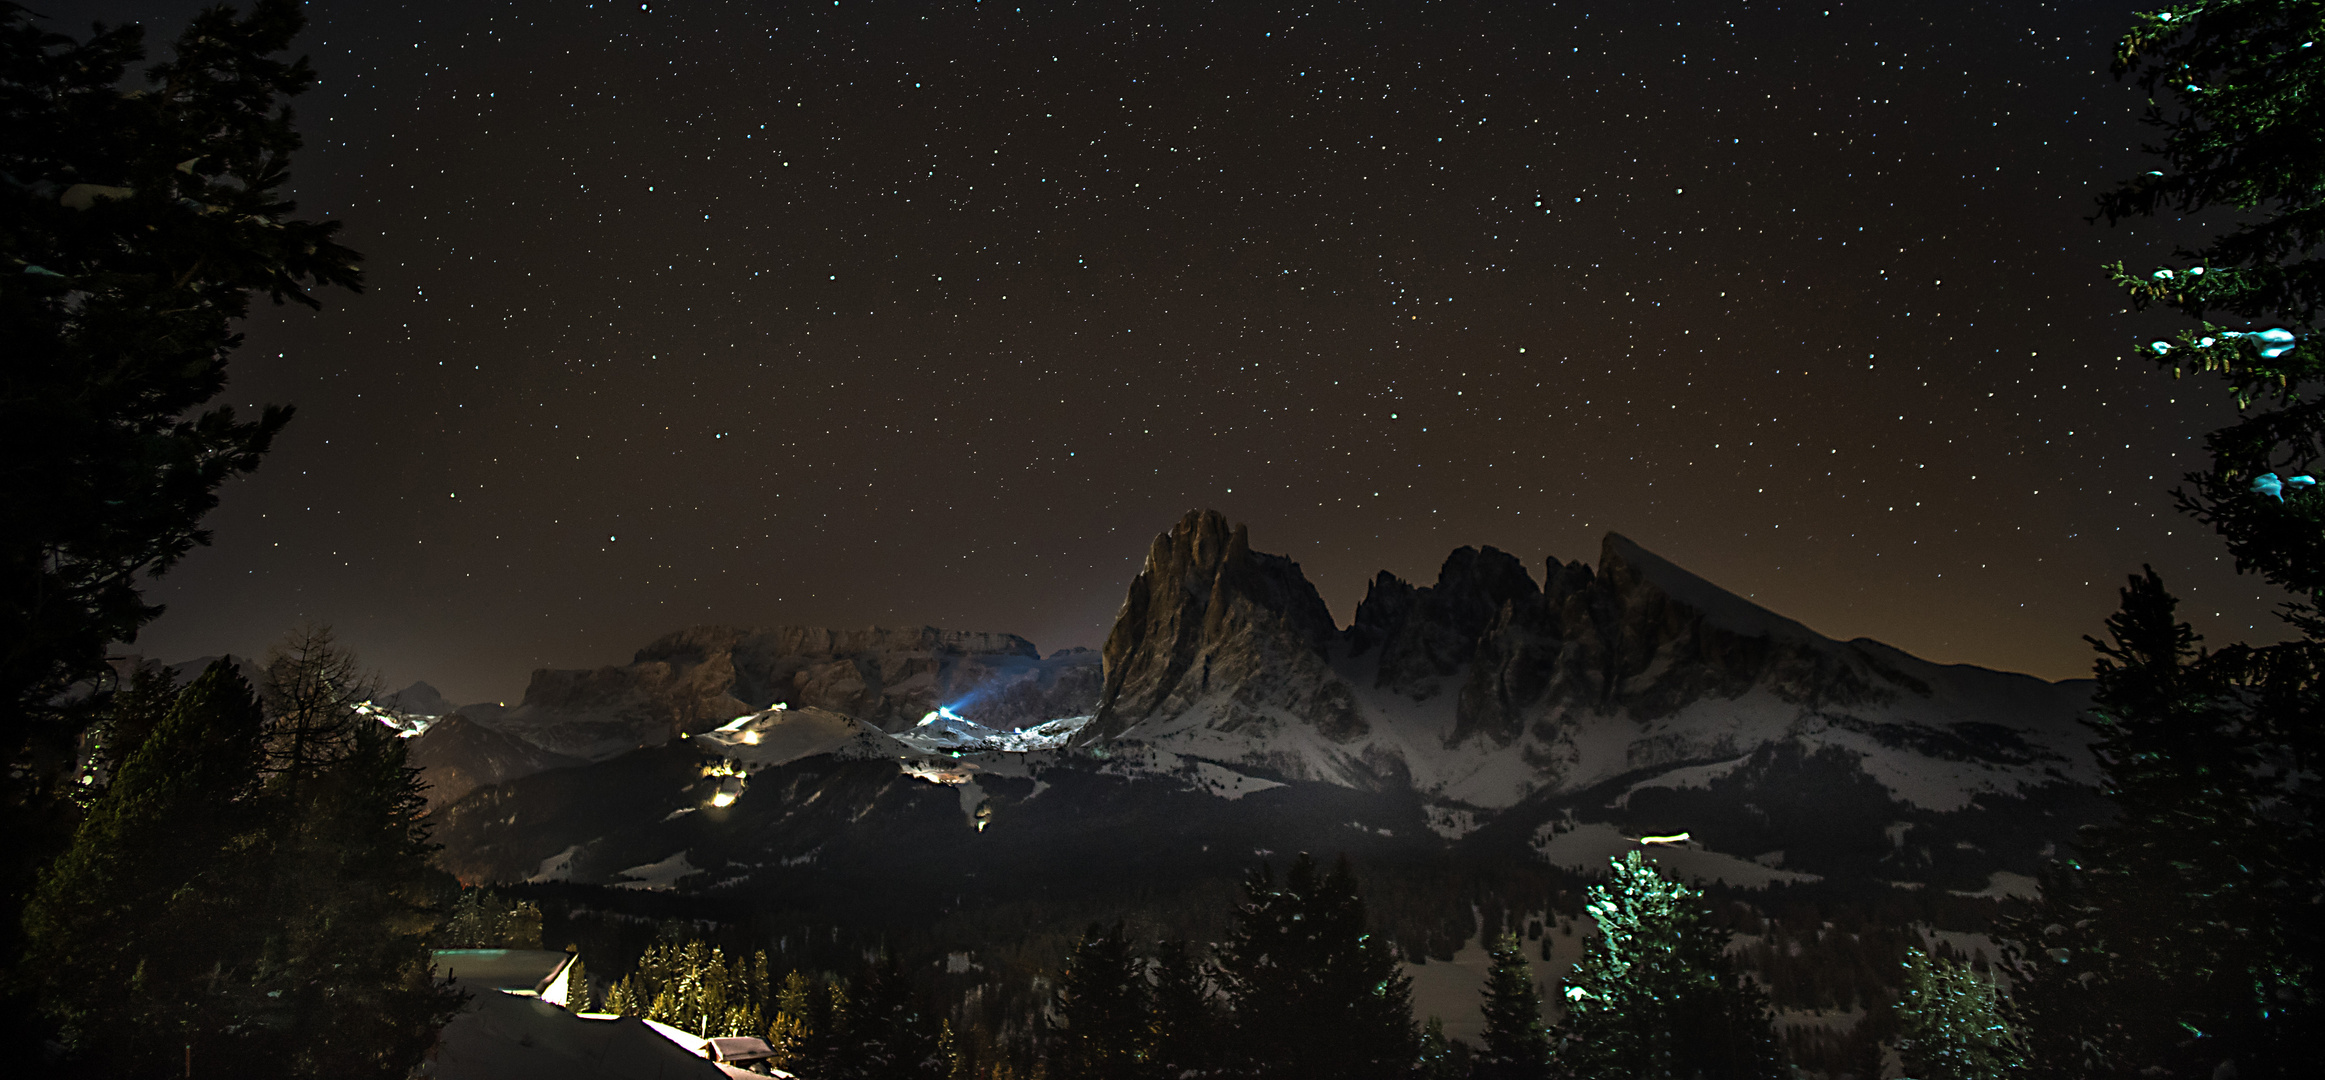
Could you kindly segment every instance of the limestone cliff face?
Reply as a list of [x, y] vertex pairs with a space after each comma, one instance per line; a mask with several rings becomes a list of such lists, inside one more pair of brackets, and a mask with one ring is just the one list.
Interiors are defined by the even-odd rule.
[[1191, 512], [1152, 543], [1143, 568], [1132, 583], [1104, 648], [1104, 681], [1094, 722], [1084, 729], [1081, 742], [1103, 741], [1134, 731], [1152, 717], [1176, 718], [1205, 703], [1213, 709], [1214, 729], [1267, 728], [1289, 721], [1308, 724], [1330, 741], [1346, 742], [1364, 734], [1367, 726], [1343, 686], [1331, 678], [1326, 653], [1338, 631], [1320, 596], [1289, 558], [1251, 551], [1244, 526], [1232, 526], [1216, 511]]
[[1425, 697], [1435, 693], [1434, 679], [1459, 673], [1471, 665], [1481, 635], [1505, 607], [1534, 605], [1541, 591], [1517, 558], [1489, 546], [1481, 550], [1464, 546], [1446, 558], [1435, 586], [1416, 589], [1384, 571], [1373, 582], [1346, 635], [1351, 656], [1362, 656], [1377, 646], [1379, 652], [1376, 685]]
[[[1999, 789], [2044, 781], [2041, 770], [2082, 761], [2074, 720], [2083, 690], [2006, 673], [1929, 664], [1872, 641], [1837, 642], [1704, 581], [1616, 533], [1606, 537], [1596, 566], [1550, 559], [1539, 584], [1515, 557], [1492, 548], [1459, 548], [1446, 559], [1433, 585], [1416, 587], [1385, 572], [1374, 578], [1348, 629], [1337, 631], [1315, 590], [1288, 559], [1251, 551], [1246, 531], [1213, 512], [1193, 512], [1155, 539], [1105, 645], [1103, 691], [1081, 744], [1141, 744], [1173, 754], [1357, 787], [1403, 786], [1477, 806], [1505, 806], [1533, 791], [1597, 782], [1623, 773], [1733, 758], [1782, 741], [1805, 753], [1838, 746], [1852, 753], [2013, 741], [2045, 750], [1979, 756], [1961, 784]], [[2008, 727], [2009, 739], [1964, 736]]]
[[1623, 714], [1637, 721], [1654, 721], [1705, 699], [1735, 699], [1758, 686], [1809, 710], [1881, 704], [1901, 692], [1926, 696], [1929, 687], [1885, 664], [1873, 650], [1828, 639], [1699, 579], [1612, 532], [1604, 539], [1598, 571], [1579, 563], [1547, 566], [1548, 587], [1537, 597], [1511, 597], [1476, 636], [1460, 699], [1453, 741], [1482, 736], [1504, 746], [1519, 737], [1528, 716], [1546, 718], [1554, 728], [1541, 733], [1546, 741], [1587, 715]]
[[482, 722], [550, 750], [596, 759], [706, 731], [744, 714], [775, 705], [825, 708], [892, 731], [907, 727], [943, 704], [988, 727], [1015, 728], [1090, 712], [1099, 688], [1098, 655], [1082, 649], [1042, 658], [1029, 641], [1014, 635], [921, 628], [842, 630], [806, 627], [750, 628], [700, 625], [672, 633], [638, 650], [631, 664], [590, 670], [536, 670], [521, 705]]

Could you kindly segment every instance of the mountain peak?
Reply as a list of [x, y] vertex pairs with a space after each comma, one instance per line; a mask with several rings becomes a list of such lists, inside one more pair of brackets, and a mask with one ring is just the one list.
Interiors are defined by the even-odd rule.
[[[1257, 675], [1283, 665], [1322, 670], [1324, 651], [1338, 631], [1320, 595], [1290, 558], [1250, 550], [1246, 525], [1232, 525], [1215, 510], [1192, 511], [1151, 543], [1145, 564], [1131, 584], [1104, 648], [1104, 683], [1092, 723], [1084, 730], [1083, 742], [1119, 736], [1152, 717], [1181, 715], [1217, 690], [1266, 697]], [[1270, 707], [1285, 707], [1332, 730], [1344, 730], [1353, 710], [1271, 699]], [[1255, 699], [1243, 703], [1247, 709], [1260, 707]]]
[[1788, 619], [1695, 575], [1619, 533], [1609, 531], [1602, 543], [1599, 577], [1619, 586], [1640, 583], [1651, 585], [1676, 602], [1701, 613], [1706, 623], [1745, 637], [1823, 641], [1828, 639], [1794, 620]]

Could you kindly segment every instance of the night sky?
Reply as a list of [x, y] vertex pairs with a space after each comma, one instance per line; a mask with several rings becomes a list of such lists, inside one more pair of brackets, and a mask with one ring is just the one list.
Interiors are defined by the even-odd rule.
[[[2172, 513], [2166, 492], [2228, 415], [2221, 392], [2122, 360], [2146, 329], [2100, 278], [2101, 261], [2156, 265], [2185, 224], [2087, 225], [2095, 192], [2146, 167], [2136, 94], [2105, 71], [2132, 4], [1809, 3], [1075, 3], [313, 2], [303, 42], [323, 81], [296, 105], [307, 144], [294, 169], [301, 214], [346, 220], [342, 241], [367, 254], [368, 291], [255, 315], [227, 399], [299, 407], [288, 436], [209, 520], [218, 540], [151, 589], [171, 610], [133, 648], [169, 660], [263, 647], [300, 619], [328, 622], [394, 685], [426, 678], [455, 700], [516, 699], [532, 667], [606, 664], [684, 624], [928, 625], [1021, 633], [1045, 649], [1099, 644], [1152, 535], [1197, 506], [1249, 523], [1254, 547], [1295, 557], [1343, 622], [1377, 569], [1425, 582], [1457, 544], [1592, 561], [1610, 528], [1832, 637], [1871, 636], [1934, 660], [2076, 677], [2125, 574], [2153, 561], [2211, 642], [2275, 636], [2274, 592], [2230, 572], [2211, 534]], [[82, 0], [41, 5], [60, 29], [136, 19], [164, 44], [198, 4]]]

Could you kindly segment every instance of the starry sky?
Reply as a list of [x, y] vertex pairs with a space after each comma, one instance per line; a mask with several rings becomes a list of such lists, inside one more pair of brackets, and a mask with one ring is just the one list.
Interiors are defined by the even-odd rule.
[[[2147, 167], [2137, 94], [2105, 70], [2130, 3], [1879, 2], [1109, 3], [315, 0], [302, 43], [322, 82], [296, 104], [307, 141], [293, 172], [302, 215], [341, 219], [370, 276], [365, 294], [253, 314], [227, 400], [295, 403], [300, 416], [258, 473], [227, 488], [210, 547], [151, 588], [170, 609], [133, 648], [166, 659], [258, 650], [300, 620], [327, 622], [393, 685], [426, 678], [455, 701], [516, 700], [531, 669], [617, 663], [663, 632], [694, 623], [937, 626], [1022, 633], [1045, 650], [1100, 643], [1151, 537], [1190, 508], [1214, 506], [1299, 563], [1344, 623], [1376, 570], [1427, 582], [1458, 544], [1593, 562], [1609, 529], [1832, 637], [1872, 636], [1933, 660], [2077, 677], [2125, 574], [2154, 562], [2210, 642], [2275, 638], [2274, 591], [2231, 572], [2212, 536], [2171, 512], [2168, 490], [2230, 413], [2221, 392], [2123, 359], [2151, 331], [2100, 278], [2104, 260], [2155, 266], [2204, 222], [2087, 223], [2094, 193]], [[158, 49], [199, 5], [183, 0], [72, 0], [42, 6], [60, 28], [145, 21]]]

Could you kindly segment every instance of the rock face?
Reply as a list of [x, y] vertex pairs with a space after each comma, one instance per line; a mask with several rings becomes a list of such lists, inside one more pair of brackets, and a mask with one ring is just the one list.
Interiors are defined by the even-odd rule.
[[1155, 538], [1141, 572], [1132, 583], [1104, 649], [1104, 681], [1095, 719], [1078, 741], [1086, 744], [1121, 737], [1157, 717], [1178, 717], [1202, 705], [1218, 713], [1214, 725], [1221, 731], [1272, 730], [1287, 721], [1307, 725], [1327, 740], [1341, 744], [1365, 734], [1367, 726], [1343, 687], [1330, 679], [1325, 653], [1338, 632], [1319, 594], [1288, 558], [1251, 551], [1243, 526], [1232, 527], [1216, 511], [1190, 512], [1170, 532]]
[[941, 703], [989, 727], [1012, 729], [1088, 712], [1099, 688], [1100, 664], [1089, 650], [1065, 651], [1043, 659], [1031, 643], [1014, 635], [920, 628], [843, 630], [804, 627], [752, 628], [698, 626], [667, 635], [638, 651], [629, 665], [588, 670], [536, 670], [521, 704], [478, 722], [552, 751], [597, 760], [706, 730], [777, 704], [828, 709], [893, 731], [908, 727]]
[[1651, 722], [1704, 699], [1735, 699], [1757, 686], [1807, 708], [1877, 706], [1901, 693], [1928, 696], [1929, 686], [1882, 662], [1874, 651], [1841, 645], [1709, 584], [1611, 532], [1603, 543], [1599, 573], [1579, 563], [1548, 566], [1549, 587], [1537, 596], [1512, 596], [1477, 631], [1456, 715], [1455, 742], [1480, 736], [1506, 746], [1516, 739], [1527, 716], [1570, 718], [1619, 712]]
[[[1935, 808], [1960, 804], [1981, 791], [2014, 792], [2090, 771], [2077, 718], [2089, 686], [1923, 661], [1871, 640], [1833, 641], [1692, 575], [1617, 533], [1606, 536], [1597, 565], [1549, 560], [1539, 585], [1517, 558], [1492, 548], [1455, 550], [1432, 585], [1418, 588], [1384, 572], [1372, 582], [1349, 627], [1340, 631], [1294, 562], [1250, 550], [1246, 531], [1209, 512], [1191, 513], [1154, 542], [1105, 646], [1105, 686], [1081, 744], [1136, 743], [1202, 759], [1357, 787], [1412, 787], [1433, 798], [1483, 808], [1505, 807], [1535, 792], [1576, 790], [1618, 776], [1741, 758], [1782, 742], [1805, 754], [1855, 753], [1908, 801]], [[1930, 750], [2006, 744], [1991, 754]]]
[[431, 725], [407, 744], [407, 764], [422, 771], [429, 812], [448, 805], [475, 789], [542, 772], [584, 764], [584, 759], [550, 752], [518, 738], [489, 729], [455, 712]]

